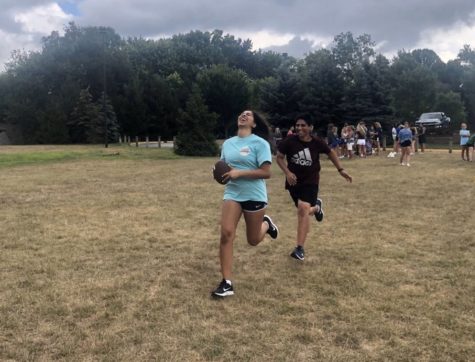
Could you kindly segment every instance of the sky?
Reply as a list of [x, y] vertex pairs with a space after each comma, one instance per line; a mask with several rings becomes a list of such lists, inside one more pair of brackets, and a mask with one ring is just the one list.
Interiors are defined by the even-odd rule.
[[434, 50], [444, 62], [455, 58], [465, 43], [475, 47], [475, 0], [469, 0], [238, 0], [34, 0], [0, 0], [0, 71], [9, 59], [13, 50], [35, 51], [41, 49], [41, 39], [56, 30], [62, 33], [65, 26], [72, 21], [81, 26], [110, 26], [123, 37], [134, 36], [156, 39], [194, 30], [209, 31], [219, 29], [238, 38], [252, 40], [254, 50], [260, 49], [284, 52], [300, 58], [311, 51], [330, 46], [334, 36], [349, 31], [355, 36], [368, 33], [376, 44], [376, 51], [391, 59], [400, 50], [409, 51], [420, 48], [428, 48]]

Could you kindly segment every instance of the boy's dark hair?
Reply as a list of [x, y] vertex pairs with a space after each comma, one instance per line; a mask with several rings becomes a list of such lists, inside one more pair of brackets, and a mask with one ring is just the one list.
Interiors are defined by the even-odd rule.
[[304, 113], [297, 115], [295, 118], [294, 125], [297, 121], [298, 120], [303, 120], [308, 124], [306, 125], [313, 126], [314, 124], [314, 123], [312, 119], [309, 114], [305, 113]]

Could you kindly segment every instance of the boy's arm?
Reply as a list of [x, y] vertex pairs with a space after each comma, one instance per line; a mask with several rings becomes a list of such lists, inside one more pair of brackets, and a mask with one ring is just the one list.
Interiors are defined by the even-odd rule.
[[278, 151], [276, 157], [276, 161], [278, 165], [284, 173], [286, 177], [287, 182], [291, 185], [295, 185], [297, 183], [297, 179], [296, 175], [289, 170], [285, 159], [285, 155]]
[[329, 158], [336, 168], [340, 175], [346, 179], [347, 181], [351, 183], [352, 182], [352, 178], [344, 169], [341, 165], [341, 164], [336, 154], [332, 149], [328, 155]]

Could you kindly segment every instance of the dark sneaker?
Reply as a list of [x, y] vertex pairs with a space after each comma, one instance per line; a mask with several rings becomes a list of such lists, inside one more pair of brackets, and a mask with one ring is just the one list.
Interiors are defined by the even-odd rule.
[[225, 279], [223, 279], [219, 285], [211, 294], [212, 297], [218, 298], [222, 298], [233, 295], [234, 294], [233, 287], [231, 284], [227, 283]]
[[320, 222], [322, 221], [324, 216], [323, 207], [323, 203], [321, 199], [319, 198], [317, 198], [316, 203], [319, 207], [319, 211], [314, 214], [315, 217], [318, 222]]
[[276, 239], [278, 237], [279, 231], [277, 227], [273, 222], [271, 218], [267, 215], [264, 215], [263, 221], [268, 223], [269, 227], [267, 231], [267, 235], [268, 233], [272, 239]]
[[303, 261], [304, 259], [304, 250], [301, 246], [297, 246], [294, 250], [290, 255], [292, 257], [298, 260]]

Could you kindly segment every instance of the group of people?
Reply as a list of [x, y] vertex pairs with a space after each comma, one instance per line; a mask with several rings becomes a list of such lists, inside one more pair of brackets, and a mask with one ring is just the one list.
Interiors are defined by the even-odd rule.
[[[232, 279], [233, 245], [236, 234], [237, 226], [243, 214], [246, 227], [246, 235], [248, 243], [253, 246], [258, 245], [268, 234], [273, 240], [279, 236], [279, 229], [270, 216], [265, 213], [268, 201], [265, 180], [271, 177], [270, 169], [272, 161], [270, 126], [258, 112], [246, 110], [238, 116], [237, 123], [238, 128], [237, 135], [225, 141], [222, 146], [221, 157], [232, 169], [222, 176], [226, 182], [221, 212], [221, 226], [219, 255], [222, 279], [218, 286], [211, 293], [212, 297], [223, 298], [235, 294]], [[304, 114], [296, 118], [294, 132], [278, 143], [276, 162], [285, 174], [285, 187], [297, 209], [297, 227], [296, 244], [289, 256], [303, 262], [305, 257], [304, 246], [310, 227], [310, 219], [314, 218], [319, 222], [323, 220], [323, 201], [318, 197], [320, 164], [319, 159], [320, 154], [326, 154], [342, 177], [352, 183], [352, 178], [341, 165], [338, 156], [323, 139], [313, 136], [313, 125], [311, 119]]]
[[[380, 122], [375, 122], [368, 127], [364, 121], [360, 121], [356, 126], [345, 124], [341, 130], [340, 136], [338, 136], [338, 128], [331, 124], [327, 131], [327, 140], [328, 144], [337, 154], [339, 158], [353, 158], [355, 152], [359, 157], [364, 158], [368, 155], [379, 155], [381, 151], [383, 139], [383, 130]], [[400, 153], [400, 164], [404, 166], [410, 166], [410, 156], [417, 152], [416, 147], [416, 138], [421, 148], [421, 152], [424, 152], [426, 140], [426, 127], [410, 126], [408, 122], [404, 122], [392, 128], [393, 144], [393, 151], [388, 154], [388, 157], [395, 157]]]
[[381, 150], [383, 139], [383, 130], [381, 125], [379, 122], [375, 122], [368, 127], [364, 121], [359, 121], [356, 126], [345, 123], [338, 134], [338, 127], [330, 123], [327, 130], [327, 142], [331, 149], [334, 150], [339, 158], [347, 158], [352, 159], [356, 154], [363, 158], [367, 157], [367, 155], [378, 155]]

